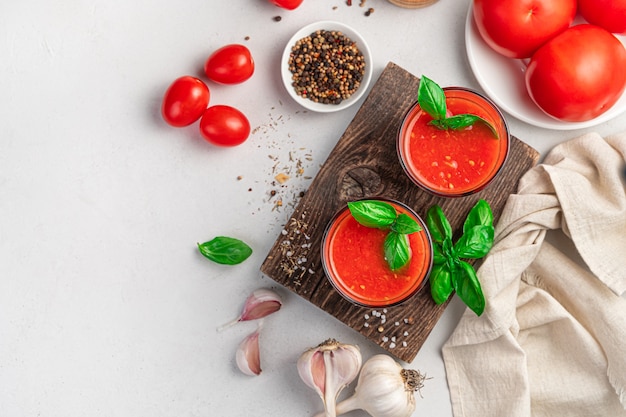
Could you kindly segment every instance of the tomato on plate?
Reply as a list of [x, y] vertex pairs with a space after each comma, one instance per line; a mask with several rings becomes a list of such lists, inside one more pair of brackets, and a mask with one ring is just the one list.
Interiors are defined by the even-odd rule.
[[594, 24], [616, 34], [626, 35], [626, 0], [578, 0], [578, 8], [580, 15], [589, 23]]
[[568, 28], [574, 20], [577, 9], [577, 0], [473, 0], [473, 7], [474, 20], [481, 36], [490, 47], [500, 54], [510, 58], [529, 58], [536, 49], [553, 37]]
[[237, 44], [230, 44], [216, 50], [205, 62], [204, 71], [208, 78], [216, 82], [224, 84], [237, 84], [247, 80], [254, 74], [254, 61], [248, 48], [243, 45]]
[[215, 145], [222, 146], [235, 146], [244, 142], [248, 137], [250, 133], [250, 125], [248, 120], [244, 114], [234, 107], [223, 105], [215, 105], [206, 109], [200, 121], [200, 131], [203, 137], [209, 142]]
[[545, 113], [557, 119], [572, 122], [591, 120], [608, 110], [621, 96], [626, 86], [626, 49], [616, 37], [604, 29], [591, 24], [581, 24], [568, 29], [539, 48], [530, 61], [525, 74], [525, 83], [531, 98]]
[[210, 92], [208, 87], [203, 81], [191, 76], [184, 76], [175, 80], [168, 88], [163, 98], [161, 110], [162, 116], [167, 123], [175, 127], [182, 127], [190, 125], [200, 118], [208, 105], [210, 97]]
[[268, 0], [275, 5], [283, 8], [289, 10], [293, 10], [300, 6], [300, 4], [304, 1], [302, 0]]

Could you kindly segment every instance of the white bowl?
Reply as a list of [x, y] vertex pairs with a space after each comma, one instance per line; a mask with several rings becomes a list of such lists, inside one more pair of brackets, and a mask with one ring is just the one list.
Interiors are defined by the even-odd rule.
[[[497, 53], [486, 44], [480, 35], [473, 18], [473, 3], [471, 3], [467, 14], [465, 32], [466, 50], [470, 66], [478, 82], [489, 97], [504, 111], [524, 122], [542, 128], [558, 130], [570, 130], [586, 128], [598, 125], [619, 116], [626, 111], [626, 91], [621, 97], [609, 110], [593, 119], [581, 122], [568, 122], [555, 119], [543, 112], [532, 100], [526, 90], [524, 75], [526, 68], [526, 64], [523, 60], [509, 59]], [[626, 47], [626, 36], [616, 36], [621, 41]]]
[[[281, 76], [285, 87], [290, 96], [299, 104], [307, 109], [318, 112], [333, 112], [345, 109], [352, 105], [360, 99], [366, 91], [372, 78], [372, 58], [370, 49], [363, 37], [352, 28], [342, 23], [333, 21], [320, 21], [308, 25], [302, 28], [295, 33], [288, 42], [283, 52], [281, 60]], [[291, 49], [297, 41], [318, 30], [339, 31], [356, 43], [357, 47], [364, 57], [365, 63], [365, 67], [364, 74], [359, 87], [350, 97], [337, 104], [325, 104], [313, 101], [297, 94], [292, 84], [292, 75], [288, 63]]]

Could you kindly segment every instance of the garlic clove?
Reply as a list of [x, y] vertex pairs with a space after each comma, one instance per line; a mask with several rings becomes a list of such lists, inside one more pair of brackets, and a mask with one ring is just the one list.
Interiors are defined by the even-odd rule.
[[323, 401], [326, 417], [336, 417], [335, 407], [337, 398], [342, 390], [356, 378], [360, 370], [362, 359], [358, 346], [340, 343], [333, 339], [329, 339], [316, 347], [309, 349], [302, 354], [297, 364], [299, 374], [304, 383], [316, 391]]
[[280, 296], [275, 292], [266, 288], [262, 288], [256, 290], [249, 295], [245, 301], [243, 310], [240, 316], [233, 320], [220, 326], [217, 330], [221, 331], [239, 322], [259, 319], [267, 316], [279, 310], [282, 306], [282, 301]]
[[254, 291], [246, 300], [242, 314], [239, 321], [253, 320], [265, 317], [279, 310], [282, 305], [282, 300], [278, 294], [271, 290], [262, 288]]
[[236, 354], [236, 363], [241, 372], [250, 376], [255, 376], [261, 374], [259, 339], [261, 325], [254, 332], [243, 339], [238, 348]]

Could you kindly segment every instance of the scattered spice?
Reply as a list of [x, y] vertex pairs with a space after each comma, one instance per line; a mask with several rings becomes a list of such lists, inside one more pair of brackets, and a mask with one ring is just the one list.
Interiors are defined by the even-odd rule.
[[250, 36], [245, 36], [244, 40], [246, 40], [246, 41], [250, 40]]
[[306, 213], [302, 213], [299, 217], [294, 216], [282, 232], [283, 239], [280, 243], [281, 260], [279, 266], [294, 281], [294, 285], [298, 286], [301, 285], [301, 278], [308, 274], [314, 274], [313, 265], [309, 265], [308, 254], [311, 247], [310, 236], [307, 234], [309, 225], [305, 222]]
[[365, 16], [369, 16], [374, 12], [374, 8], [370, 8], [365, 12]]
[[359, 87], [364, 74], [366, 64], [363, 56], [354, 42], [340, 31], [317, 30], [310, 35], [298, 40], [292, 48], [289, 59], [289, 69], [292, 74], [292, 85], [298, 95], [316, 102], [327, 104], [338, 104], [352, 95]]
[[286, 174], [282, 172], [275, 176], [275, 178], [280, 184], [284, 184], [290, 177]]
[[389, 313], [387, 308], [380, 310], [372, 310], [363, 315], [363, 327], [367, 329], [372, 328], [372, 330], [380, 334], [380, 339], [381, 345], [387, 345], [389, 349], [402, 348], [408, 348], [408, 342], [402, 339], [408, 339], [410, 334], [407, 326], [413, 325], [414, 320], [412, 317], [395, 320], [393, 322], [393, 326], [384, 326], [389, 321], [388, 318]]
[[273, 19], [274, 21], [279, 22], [283, 19], [282, 18], [281, 16], [275, 16]]

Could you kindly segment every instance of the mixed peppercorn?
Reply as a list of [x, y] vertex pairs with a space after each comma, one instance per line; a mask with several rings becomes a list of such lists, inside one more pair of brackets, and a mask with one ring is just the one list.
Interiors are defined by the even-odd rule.
[[365, 61], [355, 42], [339, 31], [318, 30], [310, 35], [298, 40], [292, 48], [289, 60], [289, 69], [292, 74], [292, 85], [298, 95], [316, 102], [327, 104], [338, 104], [352, 95], [359, 87], [365, 71]]

